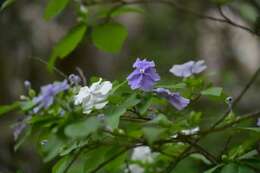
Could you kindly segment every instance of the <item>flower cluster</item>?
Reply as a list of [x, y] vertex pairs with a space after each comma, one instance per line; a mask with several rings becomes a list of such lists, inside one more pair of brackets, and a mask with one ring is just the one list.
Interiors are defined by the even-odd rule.
[[[136, 69], [127, 77], [128, 83], [132, 89], [140, 89], [146, 91], [150, 91], [153, 89], [154, 92], [163, 97], [167, 99], [177, 110], [181, 110], [185, 108], [190, 102], [190, 100], [181, 96], [180, 93], [176, 92], [172, 92], [169, 90], [164, 88], [160, 88], [154, 89], [154, 84], [155, 86], [156, 82], [160, 80], [160, 76], [157, 73], [155, 68], [155, 64], [153, 61], [141, 60], [140, 61], [139, 57], [133, 65], [133, 67]], [[206, 69], [205, 61], [201, 60], [197, 62], [193, 61], [190, 61], [181, 65], [174, 65], [170, 70], [170, 72], [179, 77], [188, 77], [192, 75], [192, 74], [196, 74], [200, 73]]]
[[[83, 113], [87, 114], [91, 113], [95, 109], [101, 109], [105, 107], [108, 103], [107, 99], [112, 88], [112, 83], [109, 81], [102, 81], [102, 79], [94, 83], [90, 86], [80, 86], [81, 78], [78, 76], [73, 74], [68, 77], [68, 79], [61, 82], [56, 82], [41, 87], [40, 94], [33, 98], [34, 107], [33, 112], [36, 113], [43, 109], [48, 109], [54, 102], [55, 96], [62, 92], [67, 90], [71, 87], [77, 87], [76, 91], [78, 91], [74, 97], [74, 105], [83, 107]], [[133, 65], [134, 71], [127, 77], [128, 83], [132, 90], [139, 89], [146, 92], [152, 92], [168, 100], [172, 106], [174, 106], [177, 110], [181, 110], [188, 106], [190, 100], [182, 96], [177, 92], [173, 92], [168, 89], [162, 88], [155, 88], [155, 84], [160, 80], [160, 77], [156, 70], [154, 61], [149, 61], [145, 59], [142, 60], [138, 58]], [[198, 74], [206, 69], [205, 61], [190, 61], [181, 65], [174, 65], [169, 71], [176, 76], [181, 77], [188, 77], [194, 74]], [[31, 86], [30, 82], [26, 81], [25, 86], [27, 90], [31, 90]]]

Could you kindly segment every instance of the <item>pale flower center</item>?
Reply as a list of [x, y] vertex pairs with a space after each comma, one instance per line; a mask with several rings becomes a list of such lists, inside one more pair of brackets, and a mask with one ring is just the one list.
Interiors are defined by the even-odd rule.
[[145, 72], [144, 69], [140, 69], [140, 73], [144, 74], [143, 73]]

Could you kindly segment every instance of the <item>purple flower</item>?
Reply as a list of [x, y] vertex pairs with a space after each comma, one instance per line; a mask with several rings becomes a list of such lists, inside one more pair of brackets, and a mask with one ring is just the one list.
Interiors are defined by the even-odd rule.
[[167, 99], [177, 110], [181, 110], [185, 108], [190, 102], [190, 100], [183, 97], [178, 93], [174, 92], [171, 92], [170, 90], [162, 88], [159, 88], [155, 89], [155, 92], [159, 95]]
[[74, 74], [70, 74], [72, 75], [69, 75], [68, 79], [71, 85], [77, 85], [81, 82], [81, 78], [78, 76]]
[[155, 67], [155, 63], [152, 61], [147, 61], [146, 59], [142, 60], [141, 60], [138, 58], [134, 64], [133, 63], [133, 67], [136, 69], [127, 77], [128, 83], [132, 89], [140, 89], [146, 91], [152, 90], [155, 83], [160, 80], [160, 76], [157, 73]]
[[181, 77], [188, 77], [192, 75], [193, 74], [198, 74], [205, 70], [207, 67], [204, 60], [201, 60], [196, 62], [194, 61], [190, 61], [186, 63], [179, 65], [174, 65], [170, 70], [170, 72], [176, 76]]
[[43, 108], [46, 109], [53, 104], [54, 100], [54, 97], [59, 93], [68, 89], [69, 87], [67, 80], [62, 81], [64, 82], [56, 82], [52, 84], [44, 85], [46, 86], [41, 87], [40, 95], [39, 96], [34, 98], [33, 101], [37, 106], [34, 108], [34, 112], [36, 113], [41, 109]]
[[23, 121], [21, 122], [20, 122], [14, 125], [13, 129], [13, 133], [14, 139], [16, 142], [17, 140], [18, 139], [20, 135], [24, 130], [27, 126], [25, 122]]

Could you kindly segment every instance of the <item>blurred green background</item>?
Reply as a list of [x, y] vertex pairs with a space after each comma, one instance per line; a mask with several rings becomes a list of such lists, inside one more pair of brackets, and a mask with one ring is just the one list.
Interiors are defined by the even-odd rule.
[[[206, 76], [217, 85], [224, 87], [225, 92], [234, 97], [238, 94], [254, 72], [260, 65], [260, 42], [258, 37], [242, 30], [223, 23], [202, 19], [186, 13], [178, 11], [163, 5], [153, 4], [155, 5], [143, 5], [144, 13], [129, 13], [116, 19], [128, 27], [129, 35], [121, 52], [115, 55], [99, 51], [93, 45], [87, 36], [77, 49], [65, 59], [57, 62], [56, 66], [66, 74], [76, 73], [76, 67], [82, 68], [87, 78], [93, 76], [100, 76], [109, 80], [125, 78], [131, 70], [133, 61], [138, 57], [151, 59], [155, 61], [159, 72], [163, 78], [171, 78], [169, 71], [173, 64], [182, 63], [189, 60], [204, 59], [208, 65]], [[75, 22], [75, 14], [72, 6], [66, 9], [64, 13], [54, 20], [50, 21], [45, 21], [42, 16], [46, 2], [41, 2], [21, 0], [0, 13], [0, 105], [8, 104], [18, 99], [24, 93], [23, 80], [30, 80], [35, 89], [54, 80], [63, 80], [58, 74], [48, 72], [45, 64], [37, 59], [48, 61], [51, 49], [55, 44], [71, 27]], [[0, 173], [13, 173], [20, 169], [27, 173], [50, 172], [48, 165], [43, 164], [32, 143], [28, 142], [17, 152], [13, 151], [14, 141], [11, 126], [21, 115], [17, 112], [0, 118]], [[260, 12], [260, 2], [252, 0], [234, 0], [228, 7], [224, 7], [224, 12], [235, 22], [245, 26], [254, 28]], [[242, 113], [259, 108], [260, 104], [260, 81], [259, 79], [239, 104], [236, 113]], [[215, 4], [209, 1], [201, 0], [181, 0], [180, 3], [185, 7], [209, 16], [220, 17]], [[203, 100], [196, 106], [200, 109], [213, 112], [224, 112], [226, 107], [225, 103], [219, 105]], [[179, 172], [193, 173], [199, 170], [192, 161], [187, 160], [179, 165]], [[223, 141], [218, 141], [220, 134], [213, 136], [204, 143], [214, 151], [221, 149]], [[210, 121], [217, 117], [208, 117], [208, 121]]]

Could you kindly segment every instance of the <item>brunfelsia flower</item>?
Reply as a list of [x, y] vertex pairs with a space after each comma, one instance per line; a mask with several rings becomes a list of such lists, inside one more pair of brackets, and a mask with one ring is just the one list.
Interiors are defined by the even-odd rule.
[[94, 108], [97, 109], [102, 109], [108, 103], [107, 99], [109, 92], [112, 88], [112, 83], [109, 81], [104, 81], [103, 83], [101, 78], [98, 82], [93, 83], [90, 87], [86, 86], [85, 87], [81, 87], [78, 94], [75, 97], [74, 104], [77, 105], [82, 105], [83, 107], [83, 113], [89, 114]]
[[170, 70], [171, 73], [178, 77], [188, 77], [194, 74], [198, 74], [205, 70], [207, 67], [204, 60], [201, 60], [196, 62], [194, 61], [190, 61], [180, 65], [174, 65]]
[[157, 73], [155, 67], [155, 63], [152, 61], [147, 61], [146, 59], [142, 60], [141, 60], [138, 58], [134, 64], [133, 63], [133, 67], [136, 69], [127, 77], [128, 83], [132, 89], [140, 89], [146, 91], [152, 90], [155, 83], [160, 80], [160, 76]]
[[181, 110], [185, 108], [190, 102], [190, 100], [181, 96], [179, 93], [175, 92], [171, 92], [170, 90], [162, 88], [159, 88], [155, 89], [155, 92], [159, 95], [167, 99], [171, 104], [172, 105], [178, 110]]
[[46, 86], [41, 87], [41, 90], [39, 96], [35, 97], [33, 100], [33, 101], [36, 105], [35, 109], [34, 107], [34, 112], [37, 113], [40, 109], [44, 108], [45, 109], [49, 108], [53, 103], [54, 101], [54, 97], [59, 93], [68, 89], [69, 87], [67, 80], [62, 81], [64, 82], [56, 82], [52, 84], [44, 85]]

